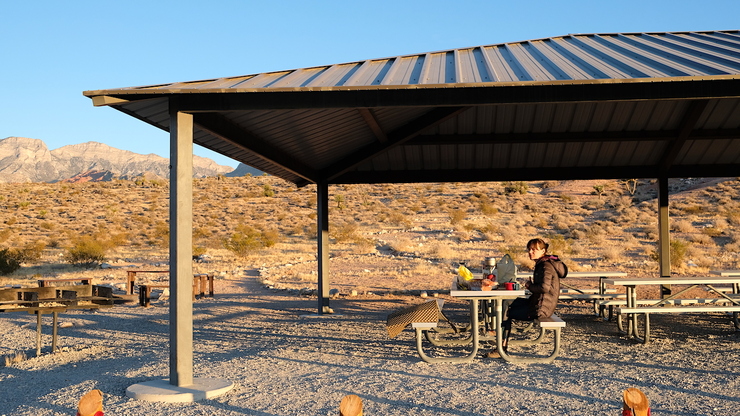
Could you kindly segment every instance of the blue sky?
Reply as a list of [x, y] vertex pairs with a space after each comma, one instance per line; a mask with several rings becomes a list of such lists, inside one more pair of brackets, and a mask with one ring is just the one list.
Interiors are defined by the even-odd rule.
[[[154, 153], [168, 158], [169, 134], [110, 108], [95, 108], [82, 91], [226, 77], [400, 55], [558, 36], [573, 33], [592, 33], [723, 30], [740, 29], [740, 0], [672, 1], [657, 0], [587, 1], [436, 1], [377, 0], [373, 1], [267, 0], [259, 1], [215, 0], [197, 2], [184, 0], [7, 1], [0, 4], [0, 75], [4, 85], [0, 97], [0, 138], [19, 136], [43, 140], [50, 149], [92, 141], [143, 154]], [[197, 146], [194, 153], [233, 167], [238, 163]]]

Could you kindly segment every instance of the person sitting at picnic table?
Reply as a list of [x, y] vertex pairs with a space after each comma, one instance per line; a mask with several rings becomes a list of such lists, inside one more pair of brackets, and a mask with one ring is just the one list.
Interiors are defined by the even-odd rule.
[[[512, 320], [531, 321], [550, 317], [554, 312], [557, 305], [560, 292], [560, 284], [559, 279], [567, 276], [567, 267], [557, 256], [546, 253], [550, 245], [538, 237], [529, 241], [526, 246], [528, 251], [529, 259], [535, 261], [534, 269], [532, 278], [524, 283], [526, 289], [532, 293], [528, 298], [517, 298], [512, 302], [507, 311], [506, 319], [502, 322], [503, 338], [503, 346], [505, 351], [511, 330]], [[501, 358], [495, 349], [486, 355], [490, 358]]]

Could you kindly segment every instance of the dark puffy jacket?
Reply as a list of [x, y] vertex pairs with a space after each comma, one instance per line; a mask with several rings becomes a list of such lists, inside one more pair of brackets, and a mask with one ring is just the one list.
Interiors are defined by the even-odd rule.
[[564, 264], [555, 256], [546, 255], [536, 262], [533, 274], [532, 283], [529, 288], [531, 295], [529, 299], [530, 315], [539, 319], [550, 317], [554, 312], [557, 305], [560, 292], [560, 284], [559, 279], [565, 276], [567, 272]]

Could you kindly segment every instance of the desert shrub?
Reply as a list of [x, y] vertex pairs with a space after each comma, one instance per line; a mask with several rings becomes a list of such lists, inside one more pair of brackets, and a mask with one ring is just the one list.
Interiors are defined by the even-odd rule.
[[727, 218], [727, 220], [731, 225], [736, 226], [740, 225], [740, 210], [732, 210], [734, 211], [729, 211], [725, 214]]
[[504, 187], [504, 195], [508, 195], [516, 193], [521, 194], [526, 194], [528, 190], [528, 183], [520, 181], [518, 182], [505, 182]]
[[567, 230], [571, 228], [573, 224], [573, 219], [569, 216], [561, 214], [553, 214], [551, 220], [551, 224], [555, 230]]
[[582, 204], [582, 208], [589, 210], [593, 210], [602, 209], [604, 206], [604, 201], [603, 201], [599, 199], [590, 199]]
[[330, 237], [334, 239], [337, 242], [348, 242], [358, 238], [358, 231], [359, 227], [357, 223], [353, 221], [345, 221], [329, 227], [329, 231]]
[[391, 249], [396, 252], [413, 252], [416, 247], [414, 243], [410, 238], [406, 237], [400, 237], [395, 241], [388, 243]]
[[711, 246], [715, 245], [714, 241], [711, 236], [704, 234], [693, 234], [687, 239], [691, 242], [699, 245], [706, 246]]
[[260, 234], [261, 243], [263, 247], [272, 247], [279, 242], [280, 238], [280, 233], [275, 229], [263, 229]]
[[529, 224], [535, 228], [544, 229], [549, 228], [550, 224], [547, 219], [542, 217], [538, 215], [534, 215], [529, 223]]
[[549, 252], [555, 254], [567, 254], [571, 252], [570, 246], [570, 242], [564, 238], [564, 236], [557, 234], [551, 234], [545, 236], [546, 241], [548, 241], [549, 247]]
[[246, 257], [253, 252], [261, 248], [270, 247], [274, 246], [279, 240], [279, 233], [273, 229], [268, 229], [260, 230], [245, 224], [239, 224], [232, 235], [222, 240], [223, 247], [240, 257]]
[[441, 244], [436, 244], [432, 246], [429, 252], [429, 255], [435, 258], [440, 259], [448, 260], [457, 259], [458, 255], [458, 251], [448, 245], [439, 243]]
[[20, 263], [26, 263], [38, 260], [41, 256], [43, 251], [46, 247], [46, 243], [39, 241], [30, 242], [17, 249], [13, 250], [16, 254], [16, 257]]
[[193, 246], [192, 249], [192, 255], [194, 259], [199, 257], [207, 253], [207, 248], [198, 246]]
[[592, 186], [594, 190], [593, 194], [595, 194], [599, 196], [600, 197], [605, 193], [605, 189], [606, 189], [605, 185], [601, 184], [597, 185]]
[[587, 238], [587, 235], [586, 231], [580, 229], [570, 230], [570, 237], [575, 240], [581, 240]]
[[641, 228], [645, 235], [645, 238], [653, 241], [658, 240], [659, 236], [659, 231], [657, 226], [655, 225], [651, 225]]
[[387, 214], [386, 219], [387, 222], [392, 225], [399, 226], [405, 229], [410, 228], [414, 223], [403, 213], [397, 210], [391, 210], [385, 214]]
[[707, 236], [712, 237], [717, 237], [721, 235], [722, 235], [722, 230], [716, 228], [712, 226], [707, 226], [701, 229], [701, 233]]
[[688, 215], [695, 214], [693, 215], [700, 214], [704, 212], [705, 212], [705, 208], [701, 205], [691, 205], [689, 206], [683, 207], [683, 212], [687, 215]]
[[729, 227], [728, 221], [723, 218], [717, 218], [712, 221], [714, 228], [720, 232], [721, 233], [725, 232]]
[[7, 275], [12, 273], [19, 269], [21, 265], [17, 255], [17, 252], [8, 248], [3, 248], [5, 249], [0, 249], [0, 275]]
[[484, 239], [488, 241], [492, 241], [496, 239], [498, 235], [499, 231], [499, 227], [495, 224], [489, 222], [481, 227], [477, 230], [482, 234]]
[[561, 184], [559, 183], [561, 182], [557, 181], [552, 180], [554, 181], [546, 181], [542, 183], [541, 188], [543, 189], [547, 189], [555, 187]]
[[672, 226], [673, 230], [684, 233], [691, 233], [696, 231], [691, 221], [685, 220], [683, 220], [673, 221]]
[[260, 248], [261, 244], [259, 231], [254, 228], [244, 224], [239, 224], [236, 228], [234, 233], [223, 241], [223, 247], [240, 257], [246, 257], [252, 252]]
[[101, 262], [105, 260], [105, 256], [107, 249], [106, 244], [100, 240], [91, 236], [84, 236], [73, 241], [72, 245], [64, 254], [64, 260], [70, 264], [85, 265], [90, 265], [97, 262]]
[[564, 202], [568, 203], [569, 202], [573, 202], [574, 198], [570, 195], [564, 194], [559, 194], [557, 197]]
[[275, 193], [274, 192], [269, 184], [264, 184], [263, 187], [263, 196], [268, 197], [273, 197]]
[[602, 248], [601, 253], [602, 258], [606, 261], [618, 263], [616, 262], [622, 262], [624, 259], [624, 254], [625, 250], [621, 247], [613, 245], [608, 245]]
[[453, 209], [449, 211], [450, 225], [455, 225], [460, 223], [464, 220], [466, 216], [466, 212], [464, 210], [460, 209]]
[[[680, 269], [685, 264], [689, 247], [689, 242], [679, 239], [672, 239], [669, 244], [670, 264], [672, 268]], [[655, 261], [659, 261], [659, 252], [656, 248], [650, 255], [651, 259]]]

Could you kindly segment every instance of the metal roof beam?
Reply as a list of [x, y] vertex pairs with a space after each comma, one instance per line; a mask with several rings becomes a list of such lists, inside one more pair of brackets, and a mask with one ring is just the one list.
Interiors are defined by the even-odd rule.
[[83, 94], [94, 99], [102, 96], [134, 102], [143, 99], [176, 96], [181, 99], [183, 111], [194, 112], [321, 108], [362, 108], [424, 106], [469, 106], [474, 105], [609, 101], [659, 100], [721, 98], [740, 98], [740, 79], [736, 76], [718, 76], [667, 78], [658, 80], [653, 78], [620, 80], [484, 83], [395, 86], [327, 87], [319, 89], [268, 89], [215, 91], [173, 88], [160, 90], [142, 89], [87, 91]]
[[684, 116], [676, 138], [670, 142], [668, 147], [661, 160], [661, 173], [666, 172], [670, 169], [681, 150], [684, 146], [696, 124], [706, 108], [708, 104], [708, 100], [699, 100], [690, 102]]
[[263, 139], [235, 124], [231, 122], [222, 115], [215, 113], [196, 113], [194, 116], [194, 123], [200, 128], [241, 149], [246, 150], [304, 179], [311, 182], [316, 182], [318, 176], [315, 170], [290, 157], [284, 152], [270, 145]]
[[[607, 131], [597, 132], [565, 133], [548, 133], [474, 134], [439, 135], [420, 135], [406, 142], [405, 145], [421, 145], [508, 144], [559, 143], [609, 142], [622, 141], [662, 141], [675, 139], [680, 133], [676, 130], [666, 131], [629, 131], [611, 132]], [[692, 131], [687, 140], [707, 140], [740, 138], [740, 129], [727, 129], [723, 130], [710, 130]]]
[[[448, 182], [480, 182], [562, 180], [581, 180], [639, 178], [658, 178], [660, 173], [659, 168], [654, 166], [610, 166], [608, 167], [538, 168], [498, 169], [438, 170], [371, 171], [356, 171], [348, 172], [334, 179], [332, 183], [336, 184], [385, 183], [425, 183]], [[688, 166], [680, 165], [668, 171], [666, 177], [673, 178], [698, 177], [725, 177], [730, 172], [737, 169], [736, 165], [704, 165]]]
[[437, 125], [467, 110], [469, 107], [443, 107], [434, 109], [391, 132], [387, 136], [388, 140], [384, 143], [379, 141], [361, 148], [352, 154], [342, 158], [342, 160], [334, 165], [324, 169], [321, 176], [331, 182], [336, 177], [352, 169], [363, 162], [404, 143], [429, 128]]
[[368, 109], [357, 109], [365, 121], [368, 126], [373, 132], [379, 142], [383, 143], [387, 142], [388, 139], [386, 134], [383, 130], [372, 111]]

